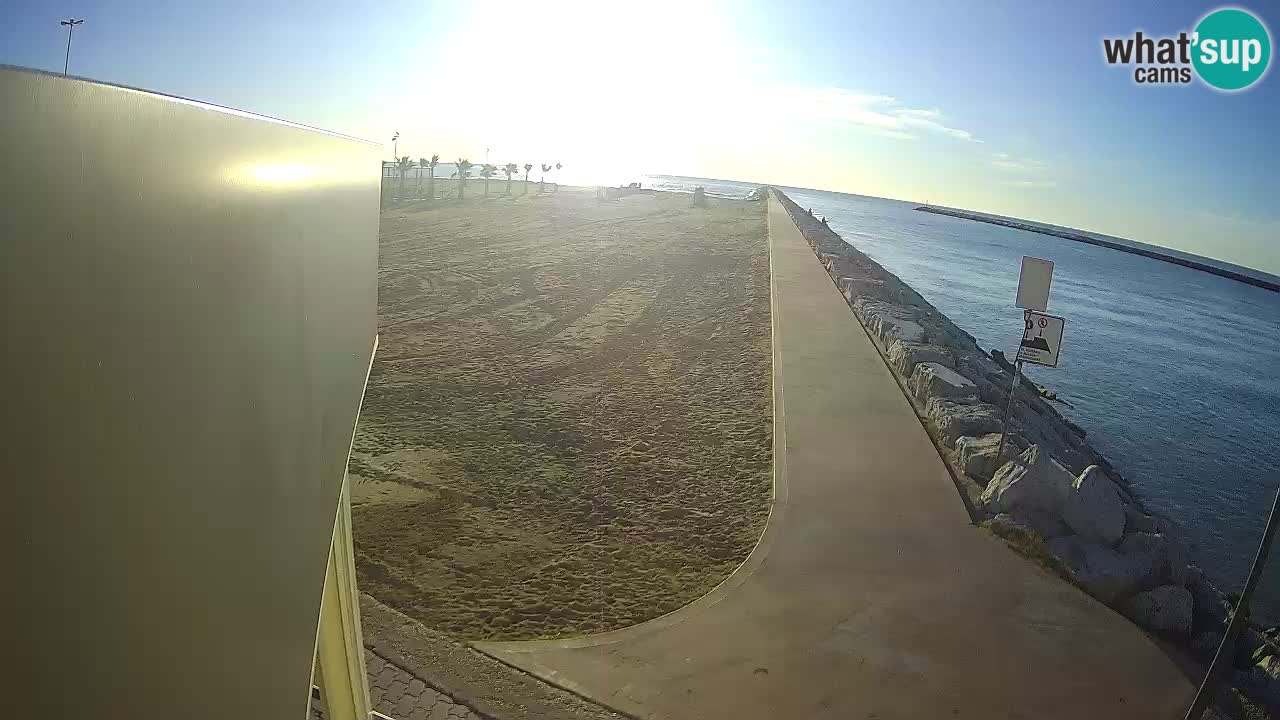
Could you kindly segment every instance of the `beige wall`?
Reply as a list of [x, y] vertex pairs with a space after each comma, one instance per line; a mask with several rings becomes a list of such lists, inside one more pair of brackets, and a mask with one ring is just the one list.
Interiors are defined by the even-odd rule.
[[375, 336], [379, 164], [375, 145], [187, 101], [0, 67], [0, 204], [0, 271], [3, 275], [5, 548], [14, 569], [4, 576], [6, 656], [19, 675], [1, 700], [5, 717], [254, 718], [302, 717], [305, 708], [322, 587], [341, 482]]

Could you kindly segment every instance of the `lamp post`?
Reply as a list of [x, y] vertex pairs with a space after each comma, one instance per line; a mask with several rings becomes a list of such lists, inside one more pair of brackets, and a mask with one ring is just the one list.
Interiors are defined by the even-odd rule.
[[68, 75], [69, 61], [69, 55], [74, 27], [84, 22], [84, 19], [78, 19], [70, 18], [59, 22], [61, 25], [68, 27], [68, 36], [66, 50], [66, 55], [64, 61], [64, 77]]
[[398, 139], [400, 135], [398, 131], [394, 133], [392, 140], [393, 140], [393, 161], [398, 161], [399, 158], [398, 153]]

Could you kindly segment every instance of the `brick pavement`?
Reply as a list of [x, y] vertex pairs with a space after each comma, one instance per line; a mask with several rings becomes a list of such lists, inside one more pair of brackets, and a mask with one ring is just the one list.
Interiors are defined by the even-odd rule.
[[[395, 720], [482, 720], [483, 716], [461, 703], [427, 685], [424, 681], [366, 648], [365, 658], [369, 681], [370, 700], [373, 709]], [[318, 700], [313, 700], [311, 720], [326, 720], [326, 714]]]

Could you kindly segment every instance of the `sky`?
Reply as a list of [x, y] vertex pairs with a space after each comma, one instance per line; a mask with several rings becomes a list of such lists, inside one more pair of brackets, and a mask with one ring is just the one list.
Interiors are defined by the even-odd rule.
[[[1164, 1], [1043, 3], [880, 0], [869, 2], [536, 1], [350, 3], [325, 0], [190, 2], [184, 0], [0, 0], [0, 62], [61, 72], [67, 43], [63, 17], [85, 18], [73, 38], [70, 73], [221, 104], [382, 142], [389, 160], [396, 131], [399, 154], [496, 162], [564, 163], [563, 182], [626, 182], [643, 174], [680, 174], [833, 190], [981, 210], [1115, 235], [1280, 273], [1280, 132], [1280, 72], [1272, 71], [1246, 92], [1225, 94], [1201, 85], [1136, 85], [1130, 68], [1108, 66], [1103, 60], [1102, 38], [1189, 31], [1216, 3]], [[1280, 27], [1280, 5], [1242, 2], [1269, 26], [1274, 40]]]

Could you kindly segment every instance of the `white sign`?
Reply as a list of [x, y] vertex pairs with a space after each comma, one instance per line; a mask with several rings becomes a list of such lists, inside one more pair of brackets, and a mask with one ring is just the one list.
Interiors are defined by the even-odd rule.
[[1024, 315], [1025, 319], [1025, 330], [1015, 359], [1035, 364], [1052, 367], [1057, 366], [1065, 322], [1064, 318], [1028, 310]]
[[1034, 257], [1023, 256], [1016, 299], [1017, 307], [1040, 312], [1046, 311], [1053, 272], [1054, 262]]

